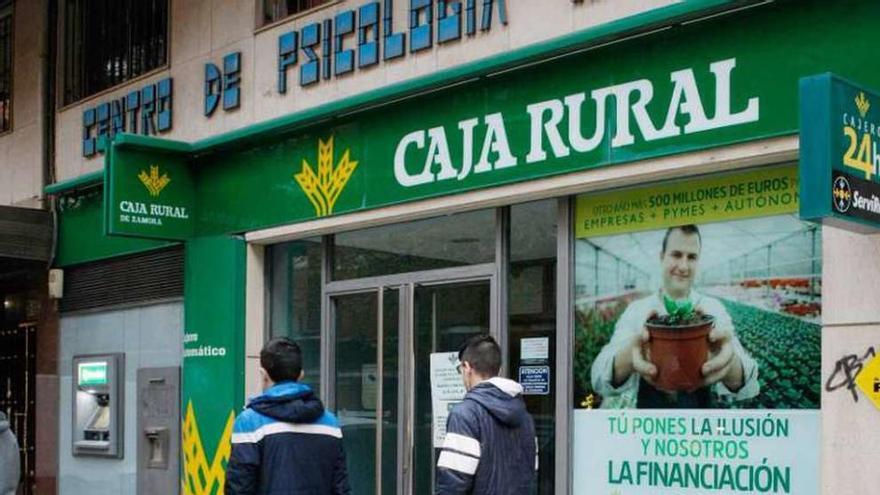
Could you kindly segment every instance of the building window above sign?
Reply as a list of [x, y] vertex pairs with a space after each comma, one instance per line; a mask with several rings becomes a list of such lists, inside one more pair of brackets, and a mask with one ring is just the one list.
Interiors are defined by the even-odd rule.
[[265, 25], [273, 23], [295, 14], [302, 13], [322, 5], [331, 3], [332, 0], [257, 0], [259, 8], [262, 14], [259, 19], [261, 25]]
[[166, 64], [168, 55], [168, 10], [169, 0], [141, 0], [134, 2], [121, 2], [114, 0], [64, 0], [61, 17], [63, 24], [63, 37], [61, 44], [63, 51], [63, 104], [69, 104], [142, 75]]

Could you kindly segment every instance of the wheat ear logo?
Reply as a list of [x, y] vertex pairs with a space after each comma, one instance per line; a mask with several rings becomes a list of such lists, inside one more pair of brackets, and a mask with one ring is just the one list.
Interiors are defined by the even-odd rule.
[[235, 416], [231, 410], [213, 456], [205, 451], [192, 401], [190, 400], [187, 405], [183, 424], [182, 441], [183, 460], [184, 464], [182, 482], [184, 495], [206, 495], [223, 493], [226, 478], [225, 467], [231, 457], [231, 441]]
[[855, 99], [855, 103], [858, 110], [862, 118], [864, 118], [869, 110], [871, 105], [865, 95], [864, 92], [860, 92]]
[[139, 180], [142, 182], [149, 192], [150, 195], [154, 197], [158, 196], [171, 180], [166, 173], [159, 176], [159, 165], [150, 165], [150, 172], [148, 175], [145, 170], [141, 170], [138, 176]]
[[304, 158], [302, 162], [302, 169], [299, 173], [294, 174], [294, 178], [315, 208], [316, 216], [321, 217], [332, 214], [335, 203], [359, 163], [350, 159], [350, 150], [346, 149], [337, 165], [333, 166], [334, 154], [334, 139], [332, 135], [327, 141], [319, 140], [318, 145], [318, 169], [316, 173]]

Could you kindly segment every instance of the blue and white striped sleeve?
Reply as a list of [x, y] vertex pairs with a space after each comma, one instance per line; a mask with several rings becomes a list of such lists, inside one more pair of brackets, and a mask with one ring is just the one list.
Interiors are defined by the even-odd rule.
[[[467, 414], [462, 414], [463, 408], [459, 405], [450, 414], [447, 424], [447, 433], [438, 460], [437, 495], [465, 494], [470, 493], [481, 456], [481, 450], [479, 428], [475, 422], [468, 421]], [[476, 419], [471, 415], [470, 420]]]
[[253, 424], [248, 419], [248, 411], [244, 411], [236, 420], [233, 427], [231, 455], [227, 465], [224, 489], [225, 495], [244, 495], [257, 494], [259, 489], [261, 454], [260, 440]]

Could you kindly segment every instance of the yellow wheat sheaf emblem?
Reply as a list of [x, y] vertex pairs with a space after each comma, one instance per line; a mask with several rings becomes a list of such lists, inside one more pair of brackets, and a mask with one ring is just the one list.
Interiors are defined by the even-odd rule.
[[145, 170], [141, 170], [138, 176], [139, 180], [142, 182], [149, 192], [150, 195], [155, 197], [158, 196], [171, 180], [166, 173], [159, 175], [159, 165], [150, 165], [150, 172], [148, 175]]
[[359, 163], [350, 159], [350, 150], [346, 149], [335, 168], [333, 164], [334, 156], [334, 139], [332, 135], [327, 141], [319, 140], [318, 147], [318, 169], [316, 173], [304, 158], [302, 162], [302, 170], [293, 176], [314, 207], [318, 218], [332, 214], [335, 203]]
[[855, 99], [855, 103], [858, 110], [862, 118], [866, 118], [865, 117], [870, 108], [870, 103], [863, 92], [860, 92]]
[[187, 405], [183, 428], [183, 437], [182, 441], [184, 466], [184, 477], [182, 481], [184, 495], [209, 495], [220, 494], [224, 493], [225, 477], [225, 470], [231, 454], [231, 440], [235, 415], [231, 411], [213, 459], [209, 462], [201, 440], [197, 419], [193, 407], [191, 400]]

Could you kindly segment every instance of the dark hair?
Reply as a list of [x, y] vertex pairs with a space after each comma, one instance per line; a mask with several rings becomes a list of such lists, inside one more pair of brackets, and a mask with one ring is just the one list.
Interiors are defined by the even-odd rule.
[[695, 234], [702, 245], [702, 242], [700, 232], [697, 226], [693, 224], [688, 224], [686, 225], [674, 226], [669, 228], [666, 232], [663, 239], [662, 244], [661, 254], [665, 253], [666, 251], [668, 239], [671, 233], [675, 230], [681, 230], [683, 234], [691, 235]]
[[474, 370], [481, 375], [492, 377], [499, 375], [501, 364], [501, 351], [499, 346], [495, 340], [488, 334], [481, 334], [468, 338], [460, 348], [458, 355], [460, 363], [467, 361]]
[[265, 369], [271, 380], [276, 383], [284, 381], [294, 381], [298, 380], [302, 371], [302, 356], [300, 346], [287, 337], [279, 337], [271, 340], [265, 344], [260, 353], [260, 363], [262, 368]]

